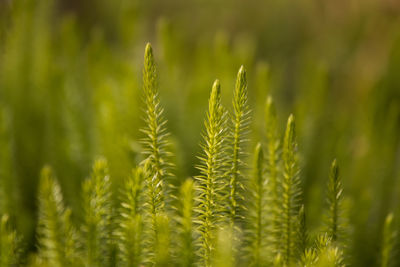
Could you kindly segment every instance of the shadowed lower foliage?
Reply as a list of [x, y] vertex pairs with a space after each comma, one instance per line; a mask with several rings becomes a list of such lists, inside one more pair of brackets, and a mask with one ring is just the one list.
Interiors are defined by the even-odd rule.
[[20, 254], [19, 247], [19, 241], [15, 231], [11, 228], [8, 215], [4, 215], [1, 217], [0, 228], [0, 266], [2, 267], [11, 266], [15, 266], [20, 264], [19, 259]]

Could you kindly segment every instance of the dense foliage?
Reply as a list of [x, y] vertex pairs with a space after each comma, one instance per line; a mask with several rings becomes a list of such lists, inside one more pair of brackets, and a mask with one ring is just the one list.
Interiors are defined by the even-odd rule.
[[[111, 180], [106, 160], [100, 159], [94, 163], [92, 176], [83, 183], [83, 222], [77, 227], [71, 221], [71, 212], [64, 204], [61, 188], [49, 167], [43, 168], [39, 185], [38, 200], [39, 217], [37, 228], [38, 251], [27, 263], [32, 266], [244, 266], [346, 266], [347, 240], [338, 235], [347, 227], [339, 223], [342, 219], [342, 189], [337, 162], [333, 161], [329, 177], [327, 196], [327, 229], [314, 237], [309, 237], [305, 216], [298, 156], [294, 115], [289, 116], [281, 148], [278, 144], [280, 135], [268, 134], [268, 141], [271, 145], [264, 148], [258, 143], [255, 150], [253, 175], [248, 174], [243, 150], [248, 142], [246, 128], [250, 118], [250, 110], [247, 104], [247, 88], [246, 73], [243, 66], [239, 69], [233, 100], [232, 115], [221, 103], [221, 86], [217, 79], [212, 86], [201, 147], [203, 152], [198, 158], [200, 175], [186, 180], [179, 191], [174, 190], [172, 164], [168, 160], [170, 156], [167, 128], [158, 94], [156, 67], [151, 46], [147, 43], [144, 60], [143, 83], [146, 125], [142, 128], [145, 160], [128, 175], [123, 191], [116, 196], [120, 201], [113, 202]], [[4, 237], [0, 249], [1, 262], [6, 266], [22, 263], [18, 253], [18, 237], [8, 225], [6, 213], [2, 222], [1, 231]], [[381, 264], [388, 267], [392, 252], [395, 232], [392, 228], [393, 215], [389, 214], [385, 222]], [[275, 112], [270, 96], [266, 104], [266, 126], [271, 132], [275, 131]], [[265, 149], [270, 157], [267, 161], [263, 155]]]
[[[281, 0], [203, 3], [185, 0], [141, 1], [7, 0], [0, 3], [0, 266], [369, 266], [400, 266], [399, 256], [400, 146], [400, 88], [398, 76], [400, 69], [400, 24], [397, 18], [400, 10], [395, 1], [386, 0], [325, 1], [311, 0], [301, 1]], [[143, 40], [151, 40], [155, 47], [145, 46]]]

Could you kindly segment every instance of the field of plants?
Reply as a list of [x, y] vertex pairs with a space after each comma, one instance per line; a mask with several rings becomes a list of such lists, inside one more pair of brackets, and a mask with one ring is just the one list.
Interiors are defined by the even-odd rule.
[[146, 0], [0, 0], [0, 266], [211, 266], [215, 267], [252, 266], [262, 267], [323, 266], [389, 267], [400, 266], [400, 4], [394, 0], [266, 0], [215, 0]]

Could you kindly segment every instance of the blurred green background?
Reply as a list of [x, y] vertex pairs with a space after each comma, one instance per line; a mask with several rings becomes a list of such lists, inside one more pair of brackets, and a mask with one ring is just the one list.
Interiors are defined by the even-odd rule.
[[0, 0], [0, 169], [2, 193], [1, 208], [12, 215], [26, 242], [33, 248], [36, 211], [36, 188], [40, 169], [46, 164], [53, 166], [61, 183], [67, 203], [73, 208], [75, 219], [80, 220], [80, 188], [82, 180], [89, 175], [92, 162], [98, 155], [108, 158], [115, 187], [128, 174], [131, 168], [141, 160], [140, 133], [138, 129], [142, 126], [141, 77], [144, 47], [148, 40], [153, 45], [158, 66], [160, 94], [176, 154], [176, 172], [180, 179], [197, 174], [194, 168], [209, 92], [214, 78], [220, 78], [224, 104], [229, 107], [237, 71], [242, 63], [247, 68], [253, 120], [252, 143], [264, 139], [263, 108], [268, 93], [276, 100], [282, 129], [288, 115], [293, 112], [296, 116], [307, 212], [307, 222], [311, 230], [317, 232], [321, 226], [325, 189], [331, 160], [336, 157], [340, 165], [351, 229], [351, 261], [354, 266], [376, 266], [380, 246], [382, 222], [389, 211], [400, 213], [400, 2], [396, 0], [269, 0], [265, 1], [181, 0], [156, 1], [120, 0]]

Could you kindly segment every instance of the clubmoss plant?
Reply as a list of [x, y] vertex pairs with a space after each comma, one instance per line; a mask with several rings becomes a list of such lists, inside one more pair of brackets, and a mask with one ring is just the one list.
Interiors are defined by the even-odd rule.
[[334, 246], [329, 246], [324, 249], [320, 251], [320, 254], [316, 263], [315, 266], [320, 267], [341, 267], [345, 266], [343, 263], [343, 254], [341, 250], [338, 247]]
[[306, 249], [304, 253], [301, 257], [301, 266], [316, 266], [320, 267], [324, 266], [341, 267], [345, 266], [344, 261], [343, 255], [343, 251], [332, 242], [332, 237], [328, 233], [324, 233], [317, 236], [312, 247]]
[[307, 248], [304, 253], [301, 257], [300, 259], [301, 265], [306, 267], [315, 266], [316, 263], [318, 259], [318, 255], [316, 250], [313, 248]]
[[[349, 256], [348, 244], [341, 234], [344, 229], [342, 199], [343, 191], [336, 160], [332, 163], [326, 197], [328, 201], [326, 225], [306, 224], [306, 210], [315, 211], [311, 200], [303, 203], [294, 117], [290, 114], [282, 142], [274, 104], [271, 97], [267, 98], [265, 109], [266, 138], [255, 146], [253, 171], [248, 171], [245, 154], [250, 119], [247, 92], [246, 72], [243, 66], [238, 71], [233, 97], [233, 111], [228, 121], [228, 113], [222, 105], [220, 82], [215, 80], [211, 90], [202, 137], [200, 161], [197, 167], [199, 174], [180, 183], [172, 179], [168, 136], [158, 93], [156, 68], [151, 45], [147, 44], [145, 51], [143, 77], [145, 116], [143, 147], [144, 160], [132, 169], [130, 164], [125, 182], [121, 184], [119, 178], [111, 180], [106, 159], [95, 160], [91, 176], [83, 182], [82, 212], [73, 213], [66, 205], [79, 201], [68, 199], [64, 202], [60, 187], [49, 166], [42, 169], [38, 193], [37, 251], [29, 251], [29, 256], [20, 256], [21, 244], [16, 232], [21, 224], [17, 221], [12, 209], [17, 204], [12, 191], [15, 187], [11, 180], [15, 171], [11, 167], [15, 165], [13, 141], [7, 125], [0, 124], [0, 177], [0, 266], [18, 266], [22, 265], [52, 267], [76, 266], [99, 267], [103, 266], [142, 267], [192, 266], [219, 267], [247, 266], [254, 267], [272, 266], [277, 267], [303, 266], [308, 267], [344, 267]], [[384, 222], [380, 260], [373, 261], [384, 267], [394, 266], [393, 258], [397, 236], [394, 224], [394, 214], [389, 214]], [[116, 157], [111, 157], [113, 176], [119, 177], [127, 171], [118, 164], [114, 165]], [[121, 129], [106, 126], [107, 133]], [[307, 223], [313, 218], [310, 211]], [[312, 234], [318, 229], [316, 237]], [[62, 144], [58, 149], [63, 150]]]
[[113, 213], [111, 189], [111, 183], [107, 163], [104, 159], [95, 160], [91, 177], [84, 182], [83, 189], [83, 202], [85, 215], [83, 227], [84, 239], [84, 251], [87, 266], [109, 266], [112, 261], [112, 254], [114, 244], [113, 235], [114, 228], [113, 221]]
[[302, 205], [299, 211], [298, 218], [297, 234], [298, 235], [297, 239], [298, 243], [296, 247], [297, 249], [297, 258], [300, 258], [305, 254], [308, 247], [308, 242], [309, 238], [306, 226], [306, 217], [304, 205]]
[[250, 110], [248, 106], [247, 93], [247, 83], [246, 72], [243, 66], [241, 66], [238, 72], [236, 82], [233, 99], [233, 114], [231, 120], [231, 128], [229, 132], [229, 137], [231, 140], [231, 151], [230, 156], [231, 164], [229, 174], [229, 201], [228, 208], [231, 226], [235, 227], [239, 220], [243, 220], [243, 197], [244, 181], [243, 170], [244, 160], [243, 162], [244, 147], [247, 140], [246, 135], [249, 128], [250, 118], [249, 114]]
[[270, 222], [269, 228], [270, 235], [269, 237], [271, 250], [275, 253], [279, 253], [280, 241], [280, 226], [281, 210], [280, 208], [282, 204], [281, 201], [282, 200], [281, 195], [278, 167], [280, 156], [279, 152], [280, 140], [277, 127], [277, 118], [276, 109], [272, 97], [268, 96], [265, 107], [266, 143], [267, 152], [266, 155], [266, 170], [268, 181], [269, 200], [270, 204], [268, 213]]
[[163, 108], [161, 107], [159, 97], [157, 85], [157, 72], [151, 45], [148, 43], [145, 49], [143, 76], [143, 86], [145, 109], [145, 127], [141, 131], [145, 134], [145, 138], [143, 140], [144, 148], [143, 152], [146, 157], [146, 160], [148, 164], [148, 170], [152, 180], [152, 185], [154, 188], [154, 194], [155, 200], [152, 209], [156, 212], [163, 211], [165, 203], [164, 202], [164, 193], [166, 180], [169, 174], [168, 170], [171, 165], [168, 160], [169, 154], [166, 149], [169, 145], [167, 139], [168, 135], [166, 131], [166, 121], [163, 116]]
[[41, 177], [39, 187], [39, 212], [38, 233], [39, 255], [43, 262], [49, 266], [71, 266], [78, 263], [77, 260], [78, 246], [76, 232], [72, 226], [70, 219], [70, 211], [64, 207], [63, 199], [60, 186], [55, 179], [50, 168], [51, 167], [44, 167], [41, 173]]
[[213, 238], [217, 225], [220, 223], [225, 201], [224, 190], [225, 187], [224, 176], [226, 165], [225, 145], [226, 135], [226, 112], [221, 104], [221, 93], [220, 84], [217, 79], [213, 84], [209, 100], [209, 107], [205, 124], [205, 132], [203, 135], [204, 142], [201, 146], [204, 154], [199, 157], [201, 164], [197, 167], [200, 171], [200, 175], [196, 176], [196, 180], [198, 184], [199, 193], [198, 197], [199, 201], [197, 210], [199, 214], [197, 217], [199, 230], [201, 236], [200, 245], [200, 255], [203, 266], [211, 266], [211, 256], [213, 249]]
[[155, 251], [156, 245], [158, 239], [159, 229], [157, 229], [157, 214], [165, 212], [165, 202], [166, 198], [169, 194], [172, 184], [167, 182], [171, 176], [169, 170], [172, 165], [169, 160], [170, 153], [166, 150], [169, 145], [167, 137], [166, 126], [167, 121], [163, 117], [163, 109], [160, 104], [157, 85], [157, 72], [151, 45], [148, 43], [145, 49], [143, 75], [143, 86], [145, 109], [145, 126], [141, 131], [146, 135], [143, 140], [144, 148], [143, 154], [147, 157], [143, 163], [146, 172], [145, 181], [145, 186], [147, 193], [147, 199], [146, 203], [147, 209], [144, 219], [148, 229], [146, 229], [147, 241], [146, 247], [149, 262], [155, 265], [157, 251]]
[[253, 178], [249, 186], [250, 196], [249, 207], [247, 236], [249, 246], [246, 251], [250, 259], [249, 261], [251, 266], [265, 266], [264, 258], [266, 253], [264, 244], [266, 237], [265, 227], [266, 187], [266, 182], [264, 174], [264, 160], [262, 148], [260, 142], [256, 146], [254, 154], [254, 171]]
[[301, 191], [299, 173], [295, 127], [294, 116], [290, 115], [288, 119], [283, 146], [283, 161], [284, 167], [282, 181], [282, 209], [281, 222], [282, 230], [281, 228], [282, 238], [282, 253], [285, 264], [289, 264], [295, 255], [297, 241], [296, 229], [300, 204]]
[[132, 267], [141, 265], [142, 257], [143, 243], [142, 238], [143, 220], [142, 213], [143, 195], [142, 197], [143, 189], [144, 172], [141, 166], [131, 171], [132, 173], [125, 183], [123, 198], [121, 201], [120, 222], [119, 242], [120, 248], [120, 261], [122, 266]]

